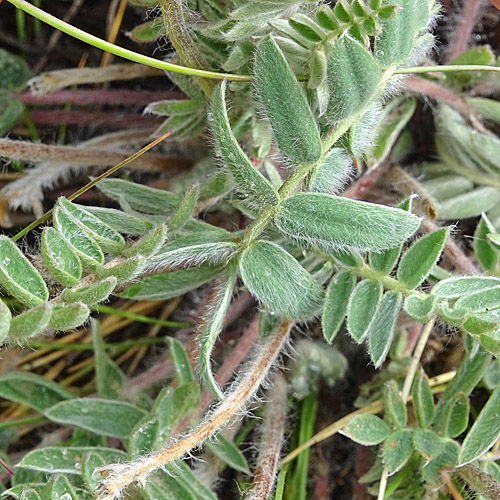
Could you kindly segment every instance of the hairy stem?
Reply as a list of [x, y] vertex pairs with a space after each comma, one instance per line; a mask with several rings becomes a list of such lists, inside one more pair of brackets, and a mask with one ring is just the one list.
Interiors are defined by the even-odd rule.
[[277, 373], [272, 380], [273, 387], [267, 393], [266, 398], [267, 402], [265, 407], [261, 431], [261, 437], [259, 451], [259, 455], [257, 461], [258, 465], [254, 473], [254, 479], [247, 500], [266, 500], [270, 498], [277, 474], [278, 462], [283, 441], [285, 426], [287, 395], [287, 385], [285, 377], [281, 373]]
[[490, 500], [495, 500], [500, 498], [500, 483], [494, 479], [491, 475], [483, 471], [473, 464], [469, 464], [455, 470], [460, 478], [464, 480], [471, 489], [476, 493]]
[[[184, 18], [183, 0], [159, 0], [163, 15], [163, 19], [169, 39], [177, 52], [183, 65], [196, 69], [203, 70], [209, 70], [208, 65], [198, 50], [190, 34]], [[214, 81], [194, 76], [200, 87], [207, 96], [211, 96], [215, 85]]]
[[101, 473], [106, 476], [104, 481], [97, 493], [99, 500], [111, 500], [117, 497], [124, 488], [134, 482], [143, 483], [148, 475], [168, 463], [181, 458], [192, 449], [201, 444], [231, 419], [249, 398], [257, 391], [280, 352], [287, 338], [292, 325], [291, 321], [285, 320], [280, 324], [276, 330], [257, 350], [256, 356], [222, 403], [197, 427], [189, 434], [166, 448], [144, 459], [124, 465], [116, 465], [101, 469]]

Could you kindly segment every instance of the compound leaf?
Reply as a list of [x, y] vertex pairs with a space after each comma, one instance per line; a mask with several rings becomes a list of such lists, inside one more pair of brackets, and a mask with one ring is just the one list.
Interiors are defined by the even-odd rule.
[[383, 459], [390, 473], [393, 473], [401, 469], [408, 460], [413, 452], [413, 440], [412, 431], [409, 429], [400, 429], [391, 433], [384, 443], [383, 450]]
[[389, 425], [380, 418], [374, 415], [368, 414], [363, 414], [351, 418], [346, 426], [342, 429], [341, 433], [345, 435], [354, 441], [365, 446], [371, 446], [379, 444], [389, 436], [390, 432]]

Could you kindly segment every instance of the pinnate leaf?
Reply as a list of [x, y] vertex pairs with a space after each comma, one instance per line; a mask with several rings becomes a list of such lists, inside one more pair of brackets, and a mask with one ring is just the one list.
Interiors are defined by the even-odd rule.
[[380, 367], [387, 355], [393, 339], [397, 320], [401, 305], [402, 298], [400, 293], [395, 291], [387, 291], [383, 297], [379, 307], [369, 327], [368, 333], [369, 351], [370, 356], [376, 368]]
[[46, 416], [51, 420], [55, 422], [67, 425], [73, 425], [94, 432], [95, 434], [126, 439], [129, 437], [132, 430], [139, 420], [144, 416], [145, 412], [141, 409], [131, 404], [114, 400], [109, 400], [93, 398], [80, 398], [61, 402], [53, 406], [46, 412]]
[[332, 343], [340, 328], [346, 315], [348, 302], [354, 288], [356, 280], [355, 275], [347, 271], [336, 274], [331, 280], [326, 292], [325, 305], [322, 317], [322, 326], [323, 334], [328, 343]]
[[0, 236], [0, 283], [10, 294], [22, 303], [28, 306], [35, 306], [43, 303], [47, 301], [49, 297], [48, 289], [43, 279], [38, 272], [23, 254], [12, 240], [5, 236]]
[[423, 282], [429, 274], [436, 263], [440, 256], [449, 233], [449, 228], [442, 228], [423, 237], [415, 242], [403, 255], [400, 262], [397, 273], [398, 279], [411, 289], [415, 288]]
[[500, 286], [500, 278], [493, 277], [471, 276], [463, 276], [461, 277], [454, 277], [443, 280], [434, 286], [431, 292], [432, 294], [441, 299], [457, 299], [463, 296], [489, 290], [494, 288]]
[[93, 283], [92, 284], [76, 288], [62, 290], [61, 298], [68, 303], [81, 302], [88, 305], [96, 305], [106, 300], [116, 287], [117, 283], [116, 277], [112, 276]]
[[132, 215], [117, 209], [102, 207], [86, 207], [86, 210], [120, 233], [140, 236], [145, 234], [154, 228], [152, 223], [137, 216]]
[[27, 310], [11, 319], [9, 335], [9, 340], [20, 342], [23, 341], [40, 333], [49, 325], [52, 313], [52, 306], [48, 303]]
[[302, 89], [286, 60], [283, 53], [271, 36], [267, 36], [259, 43], [255, 54], [254, 71], [256, 90], [258, 95], [272, 126], [281, 154], [290, 165], [297, 166], [302, 163], [313, 163], [318, 160], [321, 154], [321, 141], [318, 127]]
[[416, 429], [413, 434], [413, 443], [416, 450], [423, 456], [426, 461], [431, 460], [435, 458], [440, 454], [443, 449], [444, 443], [442, 439], [437, 434], [432, 431], [424, 429]]
[[463, 442], [459, 457], [459, 463], [462, 465], [469, 463], [483, 455], [500, 437], [500, 420], [498, 416], [500, 413], [500, 386], [498, 386], [492, 394], [478, 416]]
[[77, 302], [73, 304], [58, 304], [52, 306], [52, 313], [49, 324], [53, 329], [60, 331], [68, 331], [76, 328], [84, 323], [87, 319], [90, 313], [88, 306], [82, 302]]
[[368, 414], [361, 414], [350, 419], [347, 425], [342, 429], [341, 433], [358, 443], [367, 446], [377, 445], [386, 439], [390, 433], [390, 428], [382, 419], [374, 415]]
[[314, 172], [312, 180], [310, 183], [310, 191], [331, 194], [335, 194], [340, 191], [349, 178], [352, 172], [352, 160], [344, 149], [340, 148], [333, 148]]
[[279, 246], [268, 241], [257, 241], [243, 251], [240, 260], [240, 270], [242, 278], [249, 291], [270, 310], [281, 316], [291, 318], [299, 321], [309, 319], [317, 314], [323, 300], [323, 289], [306, 270], [289, 254]]
[[413, 215], [399, 209], [317, 193], [300, 193], [287, 198], [282, 204], [282, 211], [275, 217], [275, 222], [279, 230], [287, 236], [304, 245], [317, 245], [326, 251], [337, 249], [352, 248], [362, 250], [381, 250], [393, 247], [401, 243], [414, 233], [419, 225], [419, 219]]
[[242, 150], [232, 132], [229, 121], [225, 100], [226, 81], [223, 81], [214, 91], [212, 103], [213, 123], [212, 129], [218, 154], [227, 166], [235, 181], [237, 190], [247, 199], [252, 202], [258, 204], [266, 203], [273, 205], [277, 205], [279, 201], [278, 193], [266, 178], [257, 170], [248, 157]]

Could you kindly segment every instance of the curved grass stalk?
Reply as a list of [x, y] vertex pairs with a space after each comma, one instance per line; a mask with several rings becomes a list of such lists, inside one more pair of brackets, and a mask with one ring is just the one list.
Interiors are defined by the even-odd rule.
[[243, 370], [243, 374], [239, 380], [225, 397], [224, 401], [197, 427], [190, 433], [162, 450], [150, 456], [128, 464], [120, 464], [102, 468], [100, 472], [105, 478], [104, 482], [96, 493], [99, 500], [113, 500], [129, 485], [135, 482], [143, 485], [148, 475], [175, 460], [180, 459], [192, 450], [201, 444], [229, 421], [254, 394], [258, 390], [283, 347], [293, 323], [286, 319], [277, 328], [274, 333], [263, 344], [258, 347], [256, 356], [247, 368]]

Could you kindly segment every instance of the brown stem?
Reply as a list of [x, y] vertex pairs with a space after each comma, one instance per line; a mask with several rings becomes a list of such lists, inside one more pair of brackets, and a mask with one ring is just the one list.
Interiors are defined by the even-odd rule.
[[261, 429], [261, 438], [259, 448], [258, 465], [255, 471], [254, 479], [247, 500], [268, 500], [272, 492], [275, 482], [279, 459], [284, 437], [286, 414], [287, 392], [287, 385], [285, 377], [280, 373], [276, 373], [272, 380], [272, 388], [267, 391], [266, 398], [267, 402], [265, 407]]
[[464, 0], [464, 4], [450, 38], [448, 48], [447, 62], [452, 61], [467, 49], [470, 36], [477, 20], [483, 0]]
[[26, 92], [18, 94], [18, 98], [26, 105], [45, 105], [72, 104], [81, 106], [86, 105], [121, 105], [126, 104], [131, 105], [144, 106], [156, 101], [165, 100], [181, 100], [187, 98], [183, 93], [176, 91], [163, 91], [133, 90], [119, 89], [115, 90], [99, 89], [83, 89], [81, 90], [62, 90], [47, 94], [39, 95]]
[[476, 493], [490, 500], [498, 500], [500, 497], [500, 483], [494, 479], [491, 475], [483, 471], [473, 464], [468, 464], [456, 470], [457, 475], [466, 482], [469, 487]]
[[255, 393], [259, 388], [283, 347], [292, 325], [291, 321], [285, 320], [278, 327], [272, 335], [261, 345], [257, 347], [255, 358], [243, 373], [240, 379], [226, 396], [223, 402], [197, 427], [188, 435], [176, 441], [166, 448], [154, 454], [135, 462], [104, 467], [100, 472], [105, 476], [105, 480], [97, 492], [98, 500], [112, 500], [118, 496], [123, 489], [134, 482], [144, 482], [149, 474], [157, 470], [166, 464], [182, 457], [191, 450], [201, 444], [229, 421], [235, 414]]

